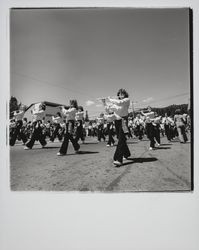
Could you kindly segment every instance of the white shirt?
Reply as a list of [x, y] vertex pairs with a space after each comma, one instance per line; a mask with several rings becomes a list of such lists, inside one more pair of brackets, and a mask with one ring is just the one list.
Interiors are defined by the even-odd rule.
[[117, 118], [115, 114], [108, 114], [110, 115], [106, 115], [104, 116], [108, 123], [115, 121]]
[[109, 100], [112, 104], [109, 107], [110, 110], [114, 111], [118, 121], [120, 119], [123, 117], [128, 116], [128, 111], [130, 104], [130, 100], [129, 98], [125, 98], [120, 100], [121, 99], [115, 99], [109, 98]]
[[171, 119], [173, 118], [167, 117], [163, 117], [162, 122], [163, 123], [167, 125], [170, 124], [174, 123], [175, 122]]
[[82, 110], [81, 112], [77, 112], [75, 118], [78, 122], [79, 121], [81, 120], [82, 121], [84, 117], [84, 113]]
[[160, 124], [161, 116], [157, 117], [155, 117], [153, 121], [155, 124]]
[[45, 116], [45, 111], [44, 110], [40, 110], [38, 111], [34, 110], [32, 111], [33, 117], [33, 123], [35, 121], [42, 120]]
[[104, 117], [97, 117], [97, 123], [98, 125], [103, 124], [104, 124]]
[[52, 121], [57, 124], [61, 122], [62, 120], [62, 118], [58, 116], [56, 117], [52, 116]]
[[67, 120], [75, 120], [76, 112], [77, 114], [77, 109], [73, 107], [68, 109], [65, 109], [63, 106], [62, 108], [62, 113], [66, 116]]

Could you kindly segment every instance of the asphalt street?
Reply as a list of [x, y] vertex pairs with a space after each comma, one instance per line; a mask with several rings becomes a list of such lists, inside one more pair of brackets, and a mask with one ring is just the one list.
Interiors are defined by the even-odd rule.
[[161, 145], [152, 151], [148, 151], [149, 145], [149, 141], [145, 137], [141, 142], [136, 139], [128, 139], [128, 145], [131, 152], [131, 156], [129, 160], [125, 160], [123, 165], [119, 168], [114, 166], [112, 158], [116, 147], [106, 147], [106, 142], [99, 142], [94, 138], [87, 137], [85, 143], [81, 145], [79, 154], [75, 154], [73, 147], [69, 143], [68, 153], [64, 156], [57, 156], [56, 154], [59, 150], [61, 144], [59, 141], [49, 142], [45, 148], [41, 148], [41, 145], [37, 142], [32, 150], [24, 150], [24, 146], [19, 142], [14, 146], [10, 148], [10, 188], [14, 191], [69, 191], [98, 192], [116, 192], [159, 191], [189, 191], [191, 188], [192, 173], [191, 168], [191, 143], [181, 144], [177, 139], [169, 143], [164, 136], [161, 139]]

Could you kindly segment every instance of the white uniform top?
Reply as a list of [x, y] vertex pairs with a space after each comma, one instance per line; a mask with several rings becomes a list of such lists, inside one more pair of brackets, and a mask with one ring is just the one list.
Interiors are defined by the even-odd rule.
[[173, 124], [175, 122], [171, 119], [173, 118], [167, 117], [163, 117], [162, 122], [163, 123], [167, 125], [169, 124]]
[[84, 116], [84, 112], [82, 110], [81, 112], [77, 112], [75, 118], [77, 121], [81, 121], [79, 120], [83, 121]]
[[133, 122], [134, 122], [135, 125], [144, 125], [144, 121], [140, 118], [136, 117]]
[[142, 112], [142, 115], [146, 117], [145, 123], [150, 123], [154, 120], [155, 116], [155, 114], [152, 110], [151, 112], [145, 113]]
[[104, 115], [104, 116], [108, 123], [112, 122], [116, 120], [117, 120], [117, 118], [115, 114], [110, 114], [108, 115]]
[[33, 123], [35, 121], [42, 120], [45, 116], [45, 111], [43, 110], [37, 110], [39, 111], [34, 110], [32, 111], [33, 117]]
[[75, 116], [77, 112], [77, 109], [73, 107], [68, 109], [66, 109], [63, 107], [62, 106], [62, 110], [61, 110], [64, 115], [66, 116], [67, 120], [75, 120]]
[[109, 98], [109, 101], [113, 104], [109, 106], [109, 109], [113, 111], [113, 113], [114, 111], [118, 121], [120, 119], [123, 117], [128, 116], [128, 111], [130, 104], [130, 100], [129, 98], [125, 98], [120, 100], [121, 99], [115, 99]]
[[160, 124], [161, 116], [157, 117], [155, 117], [153, 121], [155, 125], [156, 124]]
[[97, 117], [97, 124], [99, 125], [104, 124], [104, 117]]
[[52, 121], [57, 124], [61, 122], [62, 120], [62, 118], [58, 116], [56, 117], [52, 116]]
[[18, 110], [20, 111], [14, 111], [13, 115], [16, 121], [22, 120], [24, 115], [25, 111], [24, 111]]

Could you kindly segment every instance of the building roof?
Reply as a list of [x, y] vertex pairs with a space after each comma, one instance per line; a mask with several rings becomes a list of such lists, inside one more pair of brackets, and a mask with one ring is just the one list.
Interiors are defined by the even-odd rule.
[[32, 107], [34, 105], [38, 103], [43, 103], [47, 106], [53, 107], [64, 106], [65, 108], [69, 108], [70, 107], [62, 104], [61, 104], [45, 101], [41, 101], [43, 102], [39, 102], [33, 103], [27, 107], [26, 111]]

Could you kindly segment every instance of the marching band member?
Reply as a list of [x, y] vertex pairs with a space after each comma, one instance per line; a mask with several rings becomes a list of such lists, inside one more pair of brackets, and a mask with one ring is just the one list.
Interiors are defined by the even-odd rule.
[[107, 121], [107, 126], [108, 138], [107, 147], [114, 146], [115, 141], [113, 137], [114, 135], [114, 122], [116, 119], [116, 117], [113, 112], [109, 112], [109, 114], [105, 114], [104, 117]]
[[77, 125], [76, 123], [76, 133], [75, 140], [78, 142], [80, 138], [83, 144], [85, 139], [84, 136], [83, 126], [84, 114], [83, 108], [84, 107], [80, 106], [79, 105], [78, 110], [75, 117]]
[[131, 154], [127, 145], [125, 133], [128, 133], [128, 110], [130, 103], [130, 99], [128, 98], [128, 94], [125, 89], [119, 89], [117, 93], [118, 99], [114, 99], [109, 97], [107, 98], [109, 103], [111, 103], [109, 107], [107, 107], [110, 112], [111, 109], [114, 113], [115, 119], [115, 125], [118, 142], [115, 153], [113, 158], [114, 160], [113, 164], [119, 167], [123, 164], [123, 159], [128, 159], [128, 158]]
[[185, 129], [185, 123], [186, 123], [184, 119], [180, 109], [178, 109], [175, 111], [174, 120], [175, 124], [177, 128], [178, 133], [178, 137], [180, 141], [180, 143], [186, 143], [188, 140]]
[[170, 118], [166, 112], [165, 115], [162, 119], [162, 123], [164, 124], [165, 134], [166, 136], [168, 141], [170, 142], [172, 138], [171, 126], [174, 122], [171, 118], [171, 116]]
[[39, 105], [32, 110], [33, 122], [32, 121], [33, 131], [30, 140], [25, 144], [27, 145], [23, 148], [26, 150], [32, 149], [33, 145], [34, 147], [35, 140], [39, 140], [39, 141], [42, 146], [43, 149], [47, 143], [45, 139], [45, 135], [43, 133], [43, 128], [42, 121], [45, 116], [46, 105], [44, 103], [40, 103]]
[[155, 113], [153, 111], [152, 112], [150, 107], [148, 107], [147, 112], [144, 113], [142, 110], [141, 113], [145, 118], [145, 127], [148, 139], [150, 140], [150, 145], [149, 150], [153, 150], [155, 147], [155, 132], [154, 127], [152, 123], [155, 117]]
[[10, 138], [10, 146], [14, 146], [18, 136], [20, 136], [20, 137], [25, 145], [25, 142], [26, 144], [27, 139], [24, 133], [21, 133], [21, 129], [23, 125], [23, 121], [22, 121], [25, 111], [25, 106], [21, 105], [20, 109], [16, 111], [13, 112], [13, 116], [15, 120], [15, 126], [12, 130], [12, 136]]
[[52, 116], [52, 121], [54, 126], [54, 130], [50, 139], [50, 141], [54, 142], [54, 141], [56, 137], [57, 136], [60, 142], [62, 139], [62, 137], [60, 133], [59, 133], [61, 128], [60, 124], [62, 120], [62, 117], [60, 112], [56, 112], [58, 113], [56, 115], [58, 116]]
[[161, 116], [158, 116], [156, 112], [155, 115], [154, 113], [155, 117], [153, 120], [154, 132], [154, 136], [158, 146], [160, 146], [160, 126]]
[[61, 147], [57, 155], [60, 156], [66, 155], [68, 147], [69, 140], [70, 140], [73, 146], [76, 153], [80, 152], [79, 151], [80, 146], [76, 140], [73, 137], [75, 122], [75, 117], [77, 112], [78, 106], [77, 101], [75, 100], [70, 100], [70, 107], [69, 109], [65, 109], [62, 105], [60, 108], [62, 113], [66, 116], [67, 120], [66, 130], [65, 132], [64, 139], [62, 143]]
[[140, 116], [140, 114], [137, 114], [135, 120], [134, 118], [135, 130], [135, 134], [138, 138], [140, 140], [144, 139], [143, 138], [143, 121]]
[[97, 117], [97, 131], [98, 141], [100, 142], [102, 138], [105, 142], [104, 129], [104, 123], [105, 119], [104, 118], [104, 113], [101, 113], [99, 117]]

